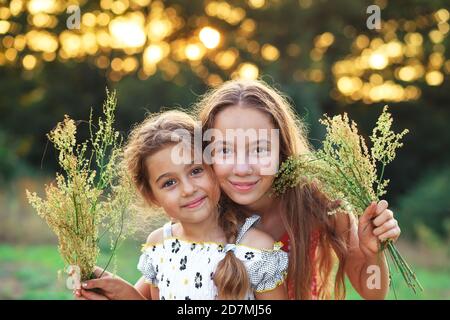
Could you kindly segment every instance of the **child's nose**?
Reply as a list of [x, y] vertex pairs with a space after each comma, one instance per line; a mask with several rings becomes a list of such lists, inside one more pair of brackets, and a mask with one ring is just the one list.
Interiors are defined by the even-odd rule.
[[233, 173], [238, 176], [244, 176], [249, 175], [253, 173], [253, 171], [251, 167], [248, 163], [243, 163], [241, 164], [236, 164], [233, 169]]
[[195, 192], [196, 190], [196, 185], [189, 181], [187, 181], [182, 184], [182, 194], [184, 197], [189, 196]]

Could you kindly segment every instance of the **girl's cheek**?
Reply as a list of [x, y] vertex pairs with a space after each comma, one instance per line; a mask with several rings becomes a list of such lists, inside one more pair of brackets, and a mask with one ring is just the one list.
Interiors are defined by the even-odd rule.
[[177, 189], [172, 187], [172, 189], [162, 189], [156, 194], [155, 195], [156, 200], [160, 203], [169, 203], [173, 202], [173, 198], [177, 198]]
[[253, 169], [254, 175], [257, 175], [263, 177], [269, 176], [273, 176], [277, 173], [279, 165], [278, 159], [274, 157], [270, 156], [266, 156], [268, 157], [259, 158], [255, 160], [256, 164], [253, 165]]
[[207, 193], [210, 198], [214, 199], [219, 198], [220, 192], [220, 188], [218, 180], [211, 176], [207, 174], [202, 177], [202, 178], [199, 182], [199, 187]]
[[219, 184], [217, 183], [213, 183], [209, 185], [207, 190], [209, 198], [210, 198], [211, 202], [213, 205], [217, 205], [219, 203], [220, 199], [221, 190]]
[[174, 191], [171, 191], [159, 202], [164, 204], [164, 208], [166, 212], [170, 213], [175, 214], [179, 211], [179, 205], [180, 195]]
[[274, 176], [270, 176], [269, 175], [265, 176], [262, 176], [263, 188], [267, 190], [265, 191], [269, 191], [271, 188], [274, 180]]
[[233, 166], [232, 165], [222, 164], [214, 164], [213, 167], [214, 172], [216, 176], [219, 180], [225, 179], [232, 175], [233, 170]]

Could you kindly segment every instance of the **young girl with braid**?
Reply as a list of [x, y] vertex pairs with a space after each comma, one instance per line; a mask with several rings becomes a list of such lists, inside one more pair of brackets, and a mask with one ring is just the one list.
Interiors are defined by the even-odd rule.
[[[179, 152], [181, 147], [188, 148], [188, 152], [195, 160], [195, 152], [202, 152], [201, 145], [197, 151], [192, 143], [196, 122], [188, 115], [179, 111], [169, 111], [150, 117], [132, 131], [125, 152], [125, 162], [137, 189], [149, 205], [161, 207], [169, 217], [178, 223], [169, 222], [149, 235], [138, 264], [138, 268], [143, 276], [134, 287], [124, 284], [124, 280], [107, 276], [86, 282], [77, 294], [79, 298], [92, 299], [108, 298], [117, 299], [286, 299], [287, 295], [284, 283], [288, 264], [287, 255], [269, 235], [252, 227], [258, 222], [259, 217], [255, 215], [246, 218], [229, 208], [223, 203], [219, 204], [221, 192], [211, 168], [200, 161], [180, 161], [174, 158]], [[100, 288], [101, 294], [89, 289]]]

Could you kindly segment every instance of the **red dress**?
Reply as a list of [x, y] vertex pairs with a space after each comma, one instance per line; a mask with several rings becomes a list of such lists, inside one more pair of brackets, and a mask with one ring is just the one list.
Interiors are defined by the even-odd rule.
[[[311, 293], [311, 298], [316, 301], [318, 298], [317, 277], [315, 260], [317, 248], [319, 240], [320, 234], [318, 230], [312, 234], [311, 239], [310, 255], [310, 259], [312, 264], [312, 270]], [[282, 248], [285, 252], [289, 252], [289, 237], [287, 233], [285, 233], [280, 240], [283, 244]], [[294, 295], [293, 284], [292, 282], [288, 282], [288, 299], [295, 299]]]

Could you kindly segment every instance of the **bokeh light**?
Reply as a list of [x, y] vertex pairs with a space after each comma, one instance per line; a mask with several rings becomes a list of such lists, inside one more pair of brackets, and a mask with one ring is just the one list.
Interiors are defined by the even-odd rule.
[[220, 39], [221, 39], [220, 34], [216, 29], [209, 27], [206, 27], [202, 28], [199, 34], [200, 39], [206, 48], [210, 49], [214, 49], [215, 48], [219, 45]]
[[[392, 20], [382, 21], [380, 30], [373, 34], [363, 32], [359, 34], [353, 26], [348, 25], [339, 30], [330, 30], [311, 35], [310, 43], [292, 41], [280, 46], [274, 33], [272, 41], [263, 41], [258, 33], [265, 21], [257, 18], [258, 13], [277, 6], [275, 2], [264, 0], [249, 0], [234, 3], [212, 0], [204, 3], [204, 15], [185, 17], [180, 6], [170, 5], [158, 0], [102, 0], [91, 8], [85, 0], [79, 2], [81, 10], [80, 29], [59, 29], [67, 16], [65, 2], [57, 0], [12, 0], [8, 5], [0, 5], [0, 66], [17, 65], [31, 74], [42, 70], [47, 62], [75, 60], [79, 62], [87, 60], [106, 74], [109, 80], [116, 81], [129, 74], [136, 73], [140, 79], [145, 79], [160, 71], [164, 79], [178, 81], [177, 75], [180, 71], [180, 64], [187, 64], [191, 71], [209, 85], [217, 85], [225, 79], [238, 77], [254, 79], [261, 76], [261, 70], [271, 64], [280, 65], [302, 61], [303, 66], [283, 67], [294, 81], [306, 81], [319, 84], [327, 81], [335, 85], [331, 95], [334, 99], [370, 103], [381, 101], [406, 101], [420, 98], [419, 83], [432, 87], [441, 85], [450, 72], [450, 63], [445, 50], [450, 27], [448, 9], [440, 8], [431, 13], [419, 15], [414, 19]], [[342, 36], [352, 39], [350, 51], [330, 64], [328, 54], [337, 47]], [[298, 10], [309, 10], [315, 6], [312, 0], [298, 0]], [[27, 22], [20, 28], [20, 19]], [[381, 4], [386, 7], [389, 2], [385, 1]]]

